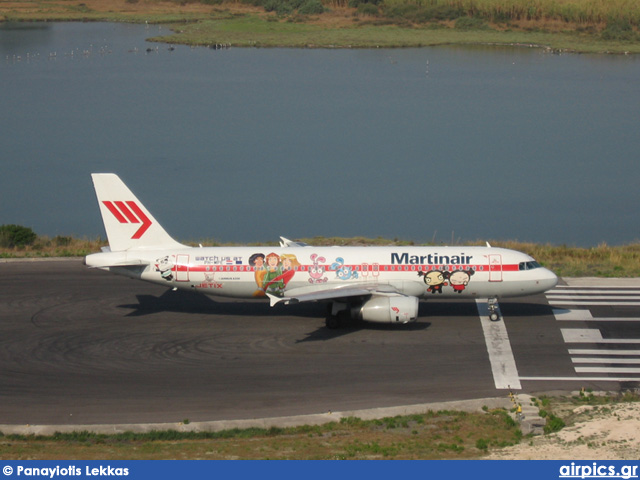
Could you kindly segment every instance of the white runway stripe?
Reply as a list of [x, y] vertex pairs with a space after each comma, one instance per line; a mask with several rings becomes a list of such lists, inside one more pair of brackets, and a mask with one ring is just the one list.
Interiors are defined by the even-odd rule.
[[569, 293], [620, 293], [619, 294], [640, 292], [640, 288], [636, 287], [626, 287], [604, 288], [592, 287], [594, 288], [578, 288], [566, 286], [556, 286], [546, 294], [561, 293], [565, 294]]
[[568, 351], [570, 355], [617, 355], [632, 356], [636, 355], [640, 356], [640, 350], [617, 350], [605, 349], [601, 350], [597, 349], [569, 349]]
[[640, 339], [604, 339], [599, 329], [561, 329], [561, 330], [565, 343], [587, 343], [610, 344], [640, 344]]
[[613, 367], [575, 367], [575, 371], [578, 373], [613, 373], [622, 374], [620, 373], [636, 374], [640, 373], [640, 368], [635, 368]]
[[587, 381], [598, 382], [636, 382], [640, 381], [640, 377], [586, 377], [582, 376], [574, 377], [534, 377], [525, 376], [520, 378], [521, 381], [560, 381], [564, 382], [569, 381], [576, 381], [583, 382]]
[[571, 359], [573, 363], [578, 363], [611, 364], [628, 364], [630, 365], [635, 364], [640, 364], [640, 358], [635, 359], [619, 358], [592, 357], [591, 357], [575, 357]]
[[629, 295], [625, 296], [619, 295], [578, 295], [580, 296], [572, 295], [553, 295], [547, 294], [547, 298], [552, 299], [564, 300], [568, 299], [581, 300], [640, 300], [640, 296], [636, 295]]
[[608, 306], [640, 306], [640, 302], [635, 302], [607, 301], [585, 300], [554, 300], [553, 298], [547, 297], [550, 305], [575, 305]]
[[493, 376], [496, 389], [521, 389], [521, 385], [516, 365], [504, 320], [501, 315], [499, 321], [493, 322], [489, 319], [489, 311], [486, 299], [477, 299], [476, 301], [487, 348]]
[[593, 317], [589, 310], [567, 309], [553, 309], [554, 317], [559, 321], [587, 321], [610, 322], [616, 322], [620, 321], [625, 322], [633, 322], [640, 321], [640, 317]]

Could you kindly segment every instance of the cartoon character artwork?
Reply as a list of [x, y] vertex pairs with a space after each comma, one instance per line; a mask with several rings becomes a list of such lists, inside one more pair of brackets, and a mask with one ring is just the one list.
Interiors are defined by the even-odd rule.
[[265, 295], [263, 288], [264, 282], [264, 278], [266, 274], [266, 270], [264, 265], [265, 261], [265, 255], [261, 253], [254, 253], [249, 259], [249, 264], [255, 269], [254, 273], [254, 277], [258, 288], [253, 294], [254, 297], [261, 296]]
[[323, 277], [326, 268], [318, 263], [322, 262], [323, 263], [327, 261], [324, 257], [320, 257], [316, 254], [311, 254], [310, 258], [313, 264], [309, 269], [309, 273], [310, 277], [309, 279], [309, 283], [314, 284], [324, 283], [328, 281], [328, 277]]
[[272, 295], [283, 296], [285, 288], [294, 275], [297, 270], [301, 265], [294, 254], [285, 254], [279, 255], [273, 252], [265, 256], [263, 253], [254, 253], [249, 259], [249, 263], [255, 270], [254, 277], [258, 288], [253, 295], [254, 297], [263, 296], [268, 293]]
[[464, 291], [470, 280], [471, 274], [472, 276], [475, 272], [471, 269], [467, 270], [457, 270], [450, 273], [449, 278], [449, 284], [453, 287], [454, 291], [460, 294]]
[[449, 272], [446, 272], [438, 270], [433, 270], [428, 272], [418, 272], [418, 275], [423, 277], [423, 280], [426, 285], [428, 285], [427, 291], [433, 294], [437, 293], [442, 294], [442, 290], [443, 286], [447, 286], [447, 280], [449, 277]]
[[301, 265], [296, 256], [292, 254], [285, 253], [280, 256], [281, 260], [282, 268], [283, 273], [282, 274], [285, 288], [294, 275], [297, 270]]
[[284, 282], [282, 278], [282, 268], [280, 262], [280, 256], [275, 253], [271, 253], [266, 256], [266, 272], [264, 278], [264, 284], [263, 288], [265, 292], [278, 296], [282, 296], [284, 289]]
[[158, 271], [162, 278], [167, 281], [171, 282], [173, 279], [173, 272], [174, 264], [173, 260], [170, 256], [167, 256], [156, 259], [155, 267], [157, 273]]
[[331, 270], [335, 270], [337, 278], [342, 280], [357, 279], [358, 277], [358, 273], [352, 269], [352, 267], [344, 265], [344, 259], [341, 257], [337, 257], [335, 262], [331, 266]]

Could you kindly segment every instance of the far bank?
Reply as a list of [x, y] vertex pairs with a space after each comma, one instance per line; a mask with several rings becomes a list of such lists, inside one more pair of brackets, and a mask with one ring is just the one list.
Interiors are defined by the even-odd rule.
[[145, 0], [55, 0], [51, 2], [3, 2], [0, 6], [0, 21], [6, 25], [13, 22], [54, 21], [104, 21], [166, 24], [174, 31], [174, 35], [152, 38], [160, 42], [205, 46], [228, 45], [239, 47], [371, 48], [414, 47], [448, 45], [506, 45], [547, 49], [551, 52], [610, 53], [625, 54], [640, 53], [640, 36], [638, 29], [640, 6], [617, 0], [596, 5], [587, 0], [563, 1], [546, 0], [534, 6], [525, 6], [515, 0], [500, 3], [490, 0], [459, 2], [440, 0], [425, 2], [413, 0], [261, 0], [226, 2], [215, 0], [180, 2]]

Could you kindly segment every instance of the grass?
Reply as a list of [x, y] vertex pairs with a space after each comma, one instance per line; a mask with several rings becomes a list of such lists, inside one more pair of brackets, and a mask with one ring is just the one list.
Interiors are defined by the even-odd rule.
[[[511, 241], [490, 241], [492, 246], [512, 249], [524, 252], [530, 255], [543, 265], [562, 277], [640, 277], [640, 243], [618, 246], [612, 246], [601, 244], [595, 247], [579, 247], [563, 245], [540, 244]], [[98, 252], [107, 242], [101, 238], [89, 239], [80, 239], [64, 236], [53, 237], [39, 236], [33, 245], [21, 248], [0, 248], [0, 258], [35, 258], [58, 257], [79, 257]], [[311, 245], [322, 246], [338, 245], [343, 246], [364, 246], [368, 245], [381, 246], [412, 246], [414, 242], [397, 239], [392, 240], [379, 237], [372, 239], [361, 237], [346, 238], [334, 237], [315, 237], [300, 240]], [[221, 244], [212, 239], [185, 243], [195, 246], [199, 244], [206, 246], [233, 246], [237, 244]], [[456, 243], [462, 245], [483, 245], [484, 241]], [[277, 242], [266, 242], [259, 245], [277, 246]]]
[[505, 410], [498, 409], [480, 413], [469, 413], [457, 411], [429, 411], [424, 414], [370, 420], [348, 417], [340, 421], [318, 426], [240, 430], [236, 429], [217, 432], [189, 432], [161, 431], [142, 434], [128, 433], [109, 435], [80, 432], [47, 436], [30, 436], [10, 435], [0, 436], [0, 457], [6, 460], [71, 458], [76, 459], [273, 459], [461, 459], [478, 458], [498, 448], [519, 443], [522, 436], [519, 428]]
[[[518, 425], [506, 410], [482, 408], [483, 412], [470, 413], [459, 411], [430, 411], [420, 414], [365, 420], [355, 417], [344, 417], [340, 421], [317, 426], [312, 426], [235, 429], [216, 432], [197, 432], [157, 431], [146, 433], [97, 434], [88, 432], [58, 433], [50, 436], [34, 435], [0, 435], [0, 458], [7, 460], [23, 460], [27, 459], [48, 460], [66, 458], [84, 460], [181, 459], [473, 459], [482, 458], [505, 447], [520, 443], [524, 439]], [[599, 394], [583, 391], [575, 395], [561, 396], [542, 396], [532, 399], [542, 415], [547, 418], [547, 434], [612, 411], [612, 405], [640, 401], [640, 395], [629, 391], [613, 394]], [[576, 408], [587, 405], [594, 408]]]
[[[102, 21], [167, 23], [175, 33], [166, 37], [153, 38], [155, 41], [194, 45], [228, 44], [245, 47], [414, 47], [450, 44], [484, 44], [542, 46], [555, 51], [640, 53], [640, 3], [629, 0], [538, 0], [534, 2], [522, 0], [385, 0], [376, 5], [366, 2], [367, 8], [357, 8], [364, 0], [324, 0], [325, 14], [301, 15], [294, 9], [285, 9], [289, 14], [267, 12], [259, 5], [262, 0], [253, 2], [210, 0], [193, 1], [125, 0], [14, 0], [0, 3], [0, 21]], [[284, 2], [293, 0], [272, 0]]]
[[237, 47], [269, 47], [376, 48], [417, 47], [460, 44], [474, 45], [483, 44], [499, 45], [542, 46], [554, 50], [568, 50], [584, 52], [621, 52], [640, 53], [640, 44], [613, 41], [594, 40], [590, 37], [571, 32], [552, 33], [540, 31], [503, 31], [491, 29], [463, 30], [452, 28], [414, 27], [404, 27], [399, 25], [364, 23], [356, 26], [337, 28], [327, 28], [322, 25], [281, 21], [267, 21], [259, 16], [250, 15], [241, 17], [223, 20], [212, 19], [180, 26], [175, 34], [164, 37], [155, 37], [150, 40], [174, 43], [182, 43], [192, 45], [208, 45], [217, 43], [230, 44]]

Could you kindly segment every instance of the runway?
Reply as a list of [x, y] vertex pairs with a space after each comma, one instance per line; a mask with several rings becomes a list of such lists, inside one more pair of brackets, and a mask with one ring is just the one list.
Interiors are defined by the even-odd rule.
[[[508, 392], [496, 378], [496, 366], [475, 301], [421, 301], [419, 322], [401, 326], [366, 324], [335, 331], [325, 329], [323, 304], [305, 304], [270, 308], [267, 302], [226, 300], [185, 293], [84, 268], [80, 260], [0, 263], [0, 424], [42, 424], [75, 425], [228, 420], [286, 416], [502, 396]], [[632, 369], [614, 375], [623, 379], [607, 380], [611, 372], [587, 373], [576, 370], [575, 358], [590, 358], [595, 355], [573, 354], [557, 310], [544, 295], [500, 303], [517, 379], [523, 392], [576, 389], [582, 386], [610, 390], [637, 384]], [[617, 337], [599, 329], [604, 338], [640, 338], [637, 322], [629, 321], [621, 323], [597, 323], [598, 329], [608, 324]], [[633, 317], [635, 306], [620, 306], [616, 316]], [[605, 348], [594, 341], [588, 350]], [[626, 349], [635, 351], [639, 345], [627, 344]]]

